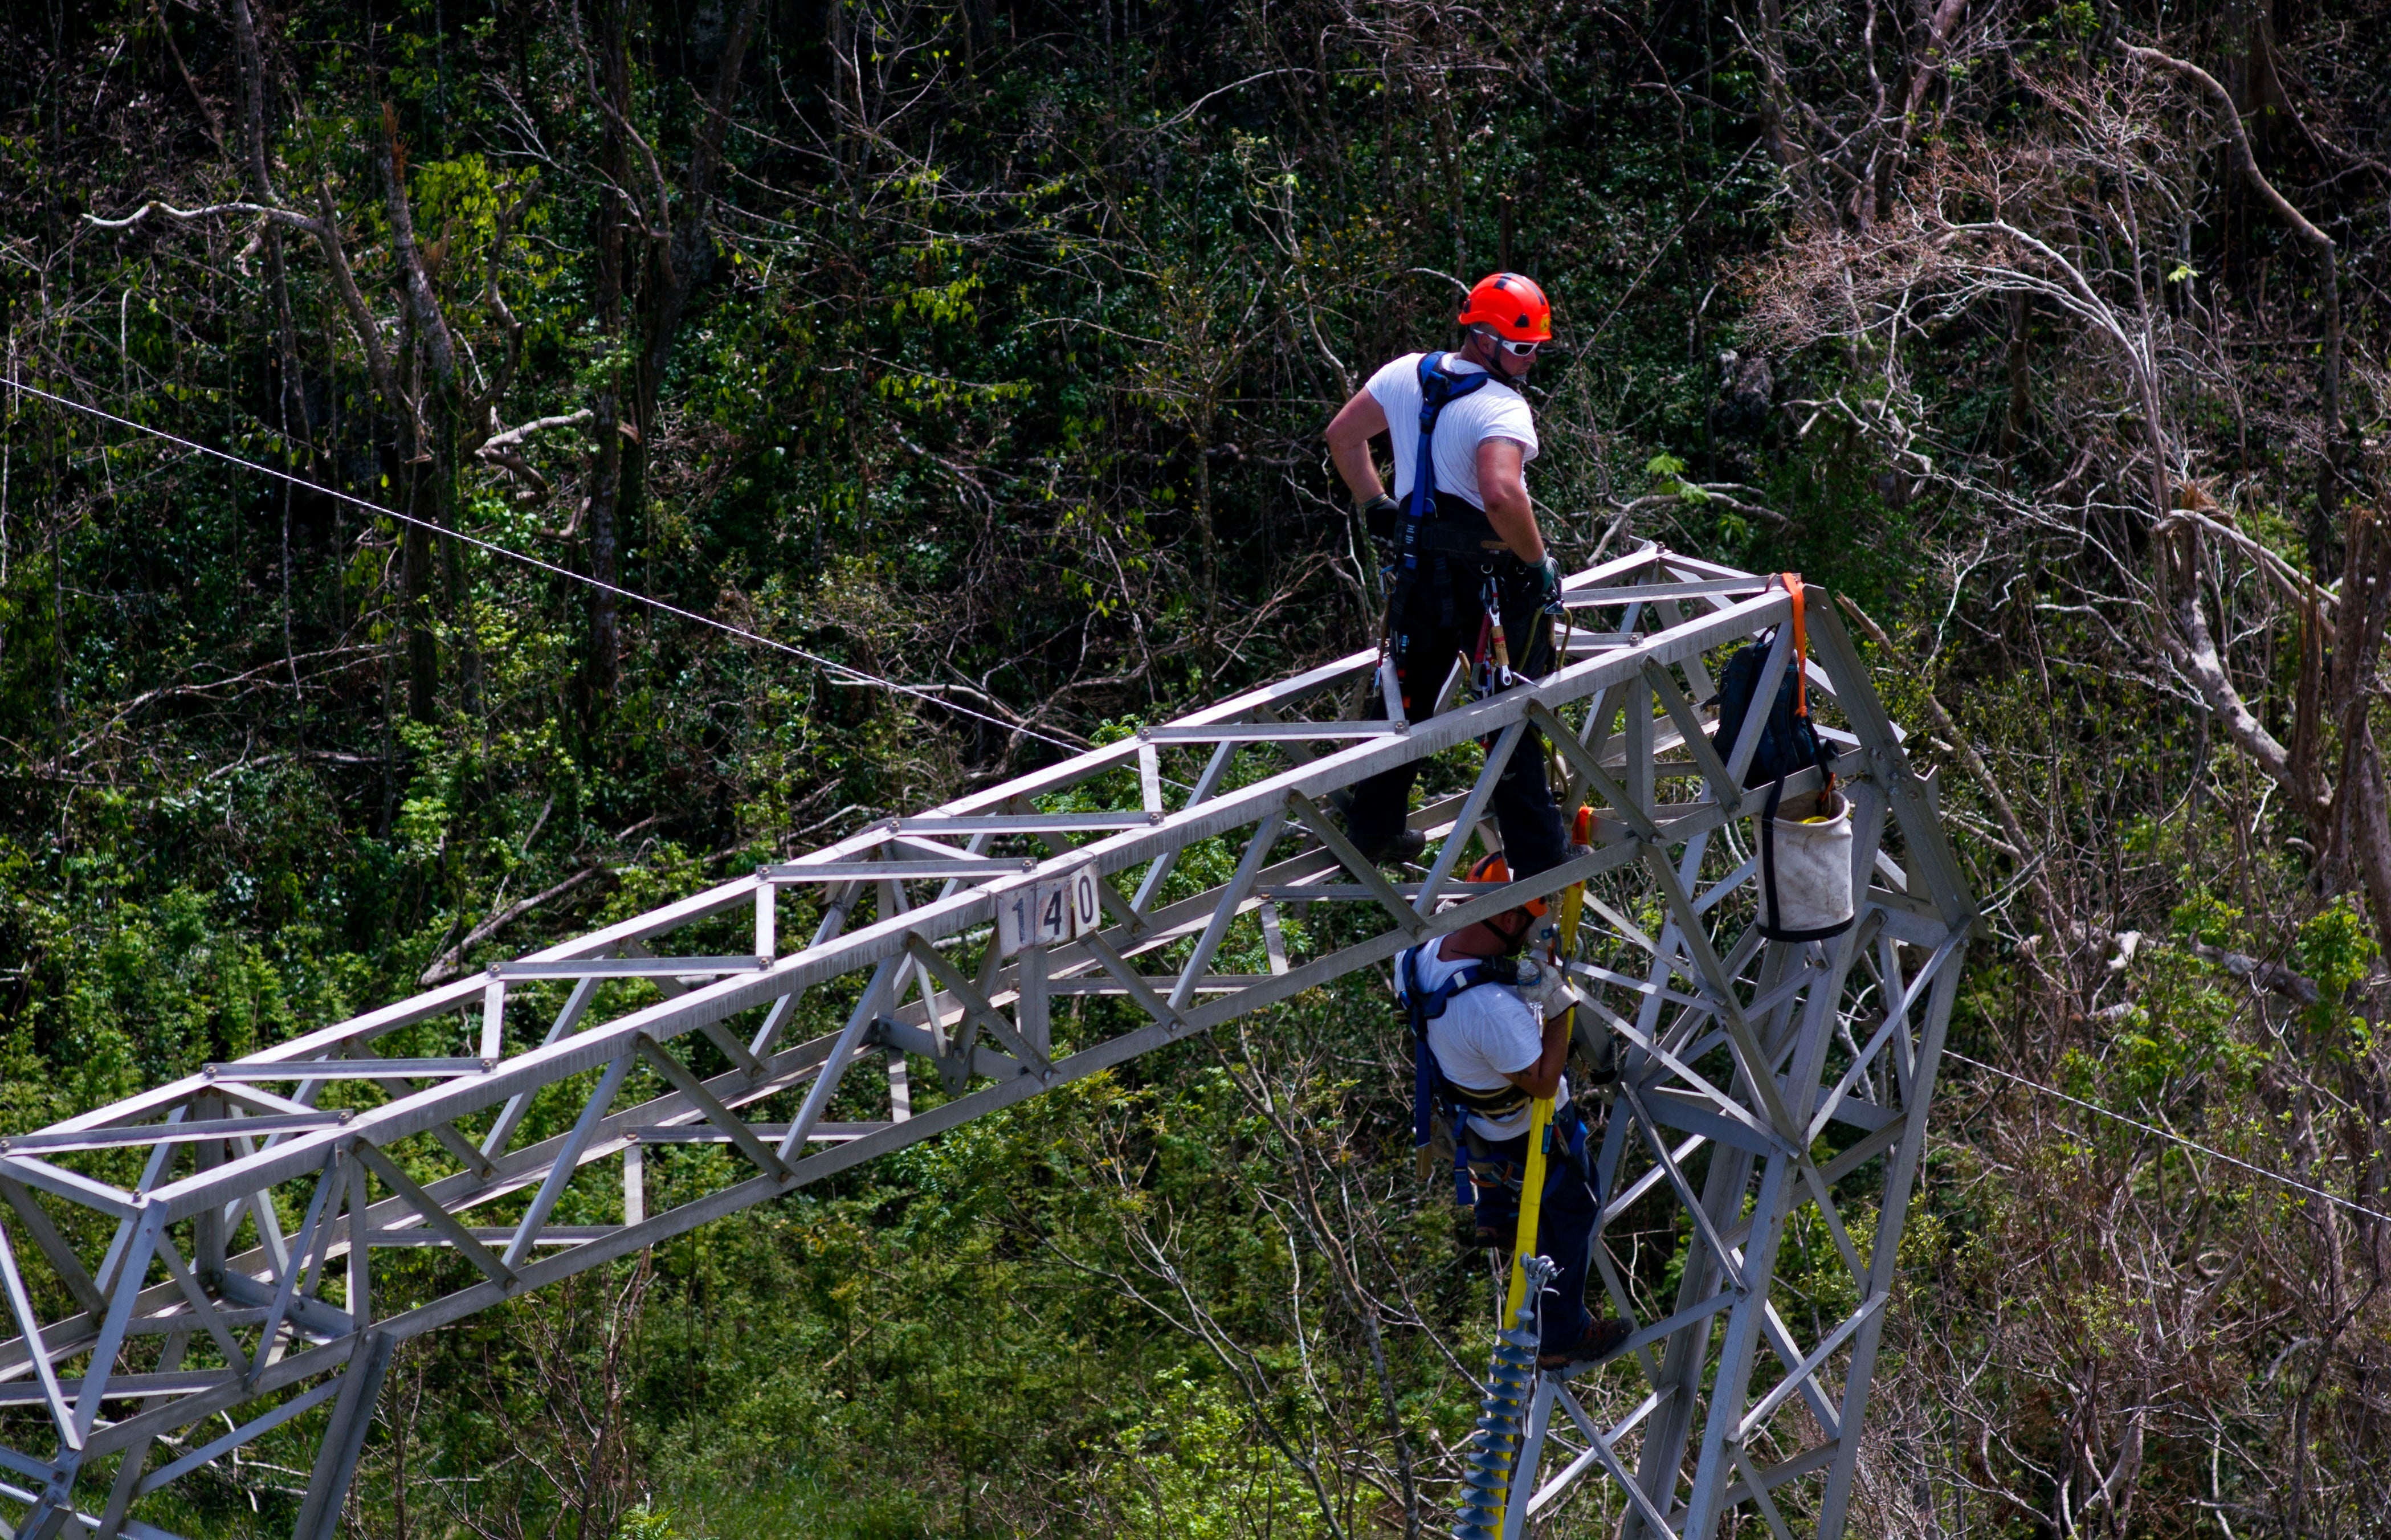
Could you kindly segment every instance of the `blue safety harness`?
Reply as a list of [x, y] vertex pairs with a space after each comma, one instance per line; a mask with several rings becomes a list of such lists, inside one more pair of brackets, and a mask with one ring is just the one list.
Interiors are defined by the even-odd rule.
[[1438, 513], [1432, 435], [1444, 408], [1483, 387], [1492, 381], [1491, 373], [1454, 374], [1444, 369], [1445, 353], [1424, 354], [1418, 366], [1421, 403], [1414, 483], [1402, 519], [1389, 614], [1398, 620], [1425, 564], [1435, 576], [1440, 607], [1440, 624], [1448, 628], [1454, 622], [1446, 551], [1441, 543], [1430, 541], [1428, 531]]
[[[1466, 1205], [1472, 1200], [1467, 1132], [1471, 1112], [1489, 1119], [1507, 1116], [1528, 1103], [1528, 1094], [1514, 1084], [1488, 1090], [1459, 1086], [1445, 1076], [1429, 1044], [1428, 1024], [1441, 1016], [1454, 997], [1475, 988], [1514, 982], [1515, 974], [1485, 961], [1469, 964], [1432, 989], [1425, 984], [1418, 956], [1428, 943], [1402, 953], [1397, 975], [1398, 994], [1406, 1012], [1415, 1044], [1414, 1148], [1425, 1149], [1432, 1143], [1434, 1113], [1443, 1110], [1454, 1133], [1456, 1201]], [[1582, 1124], [1577, 1126], [1573, 1141], [1583, 1141]]]

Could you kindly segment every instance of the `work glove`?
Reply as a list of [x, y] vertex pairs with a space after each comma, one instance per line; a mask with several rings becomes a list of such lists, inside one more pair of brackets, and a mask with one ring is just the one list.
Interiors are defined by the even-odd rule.
[[1536, 1009], [1541, 1018], [1550, 1020], [1574, 1003], [1564, 970], [1556, 964], [1522, 959], [1519, 965], [1520, 981], [1516, 988], [1522, 1000]]
[[1528, 565], [1537, 584], [1537, 598], [1540, 604], [1547, 613], [1558, 613], [1561, 609], [1562, 573], [1557, 560], [1548, 551], [1541, 560]]
[[1361, 511], [1368, 535], [1375, 540], [1392, 545], [1396, 537], [1400, 508], [1393, 497], [1382, 493], [1364, 505]]

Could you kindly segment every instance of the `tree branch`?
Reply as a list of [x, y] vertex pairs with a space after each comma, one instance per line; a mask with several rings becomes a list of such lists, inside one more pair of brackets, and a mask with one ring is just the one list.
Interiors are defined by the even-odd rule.
[[1930, 17], [1927, 39], [1915, 62], [1905, 96], [1899, 127], [1890, 152], [1880, 158], [1875, 168], [1875, 221], [1880, 223], [1892, 218], [1894, 178], [1918, 139], [1919, 111], [1932, 83], [1941, 70], [1949, 37], [1966, 10], [1967, 0], [1941, 0]]
[[[1954, 757], [1984, 795], [2007, 839], [2012, 860], [2022, 864], [2031, 861], [2039, 843], [2032, 839], [2002, 787], [1967, 737], [1930, 689], [1923, 692], [1924, 705], [1939, 737], [1950, 745]], [[1889, 637], [1847, 594], [1837, 593], [1838, 603], [1870, 640], [1892, 660], [1898, 656]], [[2034, 866], [2030, 879], [2044, 919], [2054, 921], [2060, 912], [2049, 884], [2046, 865]]]
[[453, 337], [421, 260], [405, 183], [405, 152], [397, 136], [395, 108], [386, 101], [383, 105], [384, 139], [380, 159], [384, 177], [394, 256], [399, 267], [408, 304], [443, 390], [455, 391], [458, 375], [457, 356]]
[[[503, 354], [498, 369], [468, 410], [467, 418], [486, 432], [496, 424], [491, 410], [511, 386], [521, 361], [523, 326], [504, 298], [499, 279], [501, 267], [518, 223], [530, 205], [537, 179], [535, 175], [533, 185], [501, 207], [496, 218], [485, 275], [485, 303], [500, 326], [504, 341]], [[501, 201], [514, 189], [511, 181], [498, 189]]]
[[200, 90], [180, 51], [159, 0], [151, 0], [151, 10], [180, 75], [201, 112], [210, 136], [221, 152], [225, 149], [222, 121], [214, 107]]
[[2252, 712], [2229, 677], [2202, 612], [2196, 581], [2183, 583], [2176, 598], [2173, 617], [2177, 635], [2161, 627], [2158, 631], [2173, 663], [2190, 679], [2213, 714], [2223, 723], [2229, 737], [2270, 778], [2294, 796], [2305, 812], [2314, 812], [2323, 799], [2313, 795], [2296, 771], [2290, 753]]
[[2336, 493], [2346, 437], [2342, 419], [2341, 387], [2343, 328], [2338, 284], [2337, 249], [2333, 239], [2294, 207], [2258, 169], [2245, 126], [2229, 93], [2213, 76], [2196, 65], [2150, 48], [2120, 43], [2120, 48], [2128, 59], [2166, 70], [2197, 85], [2217, 106], [2216, 118], [2227, 130], [2238, 167], [2252, 188], [2316, 253], [2322, 268], [2323, 339], [2319, 369], [2325, 446], [2317, 514], [2326, 537], [2311, 536], [2311, 544], [2323, 544], [2340, 507]]
[[587, 868], [543, 891], [522, 899], [496, 912], [472, 928], [457, 944], [436, 957], [418, 980], [422, 988], [431, 989], [459, 976], [464, 954], [520, 917], [558, 899], [589, 882], [608, 874], [608, 868], [601, 865]]
[[339, 235], [337, 208], [328, 181], [318, 179], [318, 199], [321, 216], [308, 226], [317, 239], [339, 293], [366, 355], [368, 374], [378, 394], [392, 411], [401, 416], [407, 427], [413, 451], [420, 453], [429, 435], [413, 402], [402, 393], [376, 323], [359, 290]]
[[2320, 995], [2314, 981], [2282, 965], [2195, 940], [2188, 944], [2194, 955], [2220, 968], [2232, 977], [2247, 980], [2262, 988], [2311, 1005], [2317, 1003]]
[[179, 209], [161, 200], [150, 200], [126, 216], [110, 220], [89, 213], [84, 216], [86, 223], [102, 229], [121, 229], [135, 226], [154, 212], [185, 223], [230, 214], [254, 215], [313, 234], [319, 234], [317, 220], [304, 214], [270, 205], [244, 201], [224, 202], [188, 210]]
[[2135, 61], [2167, 70], [2198, 85], [2217, 105], [2220, 123], [2227, 127], [2239, 169], [2257, 192], [2300, 237], [2321, 253], [2333, 252], [2334, 243], [2282, 196], [2257, 167], [2245, 127], [2228, 90], [2202, 67], [2150, 48], [2121, 43], [2121, 51]]
[[575, 425], [589, 421], [594, 415], [591, 409], [586, 408], [571, 413], [536, 419], [501, 432], [495, 433], [483, 441], [478, 452], [486, 456], [498, 450], [520, 446], [529, 435], [549, 429]]

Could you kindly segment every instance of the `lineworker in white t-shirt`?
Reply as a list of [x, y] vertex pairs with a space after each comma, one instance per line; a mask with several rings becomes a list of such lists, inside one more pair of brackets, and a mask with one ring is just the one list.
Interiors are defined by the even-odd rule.
[[[1427, 1143], [1428, 1118], [1439, 1111], [1455, 1124], [1456, 1145], [1474, 1192], [1478, 1245], [1507, 1251], [1515, 1237], [1533, 1097], [1554, 1096], [1535, 1249], [1559, 1267], [1541, 1311], [1540, 1363], [1547, 1368], [1608, 1357], [1633, 1333], [1633, 1322], [1591, 1316], [1584, 1303], [1593, 1233], [1601, 1207], [1589, 1157], [1587, 1125], [1572, 1102], [1563, 1069], [1571, 1038], [1564, 993], [1515, 960], [1537, 923], [1538, 905], [1509, 911], [1397, 955], [1395, 979], [1420, 1051], [1415, 1109], [1415, 1141]], [[1495, 881], [1508, 875], [1493, 858], [1480, 871]]]
[[[1431, 716], [1456, 655], [1473, 668], [1484, 664], [1490, 615], [1498, 615], [1515, 669], [1531, 679], [1551, 668], [1551, 631], [1545, 606], [1557, 602], [1562, 575], [1544, 543], [1523, 478], [1524, 465], [1539, 452], [1532, 414], [1519, 388], [1551, 333], [1550, 305], [1538, 285], [1517, 274], [1496, 273], [1473, 287], [1459, 317], [1464, 343], [1451, 354], [1408, 354], [1384, 366], [1342, 408], [1325, 433], [1335, 463], [1375, 536], [1396, 546], [1387, 638], [1407, 721]], [[1567, 856], [1560, 815], [1546, 778], [1543, 737], [1531, 729], [1518, 744], [1493, 793], [1493, 809], [1510, 868], [1523, 878], [1559, 864]], [[1405, 826], [1409, 793], [1420, 765], [1415, 760], [1357, 784], [1347, 810], [1347, 831], [1362, 852], [1376, 861], [1402, 863], [1421, 854], [1426, 838]], [[1394, 449], [1394, 493], [1385, 493], [1369, 442], [1390, 433]]]

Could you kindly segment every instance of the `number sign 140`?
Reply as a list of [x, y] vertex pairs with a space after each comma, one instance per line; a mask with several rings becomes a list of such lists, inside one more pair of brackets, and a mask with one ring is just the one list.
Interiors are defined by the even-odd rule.
[[1002, 955], [1013, 956], [1027, 947], [1051, 945], [1073, 939], [1101, 927], [1102, 918], [1094, 864], [1089, 861], [1064, 871], [1043, 874], [998, 900], [999, 944]]

